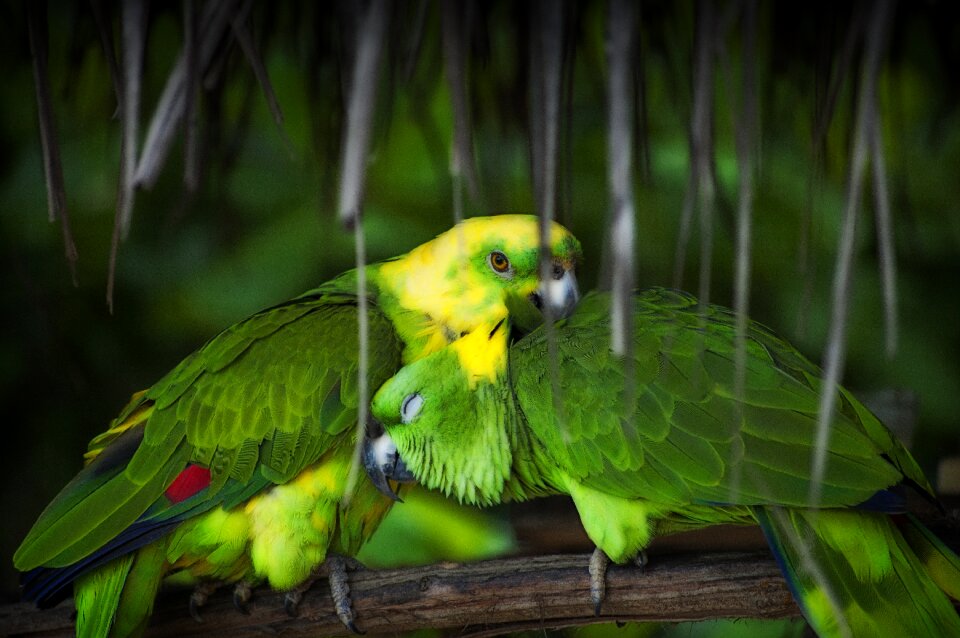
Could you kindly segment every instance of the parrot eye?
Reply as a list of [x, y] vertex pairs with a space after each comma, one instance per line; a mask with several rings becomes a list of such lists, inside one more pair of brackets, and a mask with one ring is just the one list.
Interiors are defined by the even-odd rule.
[[487, 261], [492, 270], [499, 275], [506, 277], [510, 277], [512, 275], [512, 271], [510, 261], [504, 253], [500, 251], [493, 251], [488, 256]]
[[424, 401], [422, 396], [418, 393], [412, 393], [403, 399], [400, 409], [401, 422], [408, 425], [421, 411]]

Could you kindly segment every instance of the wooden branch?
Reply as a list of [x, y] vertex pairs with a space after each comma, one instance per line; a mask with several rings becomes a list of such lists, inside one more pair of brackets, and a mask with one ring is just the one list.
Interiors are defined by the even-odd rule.
[[[448, 563], [412, 568], [356, 571], [348, 574], [358, 628], [369, 634], [395, 633], [425, 628], [450, 629], [462, 635], [487, 636], [513, 631], [534, 630], [619, 621], [681, 622], [723, 618], [777, 619], [801, 616], [769, 550], [765, 548], [691, 553], [658, 553], [684, 544], [655, 543], [647, 568], [611, 565], [607, 575], [606, 597], [600, 617], [594, 616], [589, 596], [588, 554], [567, 554], [492, 560], [468, 565]], [[157, 602], [148, 636], [228, 636], [232, 638], [281, 632], [288, 636], [304, 635], [319, 636], [350, 635], [336, 616], [326, 578], [320, 578], [303, 597], [297, 618], [286, 615], [283, 594], [262, 587], [255, 591], [246, 616], [233, 607], [232, 587], [214, 593], [202, 609], [203, 623], [193, 620], [188, 611], [189, 590], [165, 590]], [[52, 610], [38, 610], [28, 603], [0, 606], [0, 636], [73, 636], [73, 601], [66, 601]], [[955, 508], [950, 516], [924, 517], [926, 525], [955, 551], [960, 550], [960, 533]], [[743, 536], [737, 544], [750, 548], [751, 536]], [[679, 539], [688, 535], [678, 534], [661, 540]]]
[[[785, 618], [800, 615], [769, 551], [655, 557], [647, 568], [611, 566], [608, 573], [606, 598], [600, 618], [594, 616], [589, 596], [588, 555], [560, 555], [494, 560], [468, 565], [448, 563], [416, 568], [359, 571], [349, 574], [351, 593], [359, 627], [370, 634], [391, 633], [429, 627], [461, 630], [465, 634], [486, 635], [508, 631], [628, 620], [677, 621], [732, 617]], [[262, 588], [256, 591], [247, 615], [238, 612], [232, 604], [232, 590], [228, 588], [212, 595], [202, 611], [204, 622], [198, 623], [188, 613], [188, 592], [179, 589], [161, 594], [148, 636], [210, 635], [235, 637], [283, 631], [285, 635], [347, 635], [335, 614], [326, 579], [320, 579], [303, 598], [297, 618], [286, 615], [281, 594]], [[68, 601], [51, 610], [38, 611], [25, 602], [0, 608], [0, 635], [59, 636], [73, 635], [72, 603]]]

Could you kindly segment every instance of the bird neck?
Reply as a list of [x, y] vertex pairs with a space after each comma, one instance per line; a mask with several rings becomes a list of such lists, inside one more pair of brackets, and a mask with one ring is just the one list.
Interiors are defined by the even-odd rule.
[[562, 485], [555, 480], [558, 469], [556, 462], [549, 457], [541, 441], [535, 437], [512, 390], [502, 420], [512, 453], [510, 473], [504, 486], [504, 497], [519, 501], [563, 493]]
[[405, 255], [379, 264], [369, 270], [371, 279], [375, 279], [379, 290], [379, 304], [396, 325], [401, 326], [400, 335], [406, 345], [404, 361], [409, 362], [436, 351], [481, 326], [493, 327], [508, 315], [508, 310], [498, 291], [481, 278], [476, 267], [468, 258], [468, 254], [458, 242], [456, 233], [448, 233], [432, 241], [420, 246]]

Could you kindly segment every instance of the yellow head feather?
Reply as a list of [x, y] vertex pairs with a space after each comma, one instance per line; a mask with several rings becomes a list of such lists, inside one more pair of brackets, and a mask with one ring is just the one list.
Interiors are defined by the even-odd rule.
[[[507, 296], [528, 297], [538, 288], [539, 221], [537, 217], [528, 215], [503, 215], [469, 219], [397, 259], [380, 264], [378, 272], [381, 291], [395, 296], [400, 308], [430, 317], [430, 321], [419, 328], [420, 345], [416, 357], [422, 356], [481, 326], [491, 328], [508, 316]], [[550, 246], [555, 262], [565, 270], [574, 268], [580, 254], [579, 242], [562, 226], [553, 222], [550, 234]], [[491, 254], [501, 252], [509, 261], [507, 272], [498, 272], [490, 264]]]
[[507, 360], [507, 331], [502, 322], [494, 327], [486, 325], [482, 326], [454, 342], [450, 347], [457, 355], [460, 366], [466, 376], [471, 390], [475, 388], [478, 382], [483, 381], [494, 383], [499, 375], [505, 371]]

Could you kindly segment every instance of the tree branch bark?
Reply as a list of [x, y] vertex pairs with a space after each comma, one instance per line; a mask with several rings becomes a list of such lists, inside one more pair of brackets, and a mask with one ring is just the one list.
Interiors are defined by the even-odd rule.
[[[769, 551], [657, 556], [647, 568], [611, 566], [607, 576], [607, 595], [600, 618], [594, 616], [589, 596], [588, 555], [558, 555], [495, 560], [466, 565], [447, 563], [415, 568], [358, 571], [350, 574], [350, 585], [358, 626], [369, 634], [391, 633], [429, 627], [461, 630], [463, 634], [488, 635], [509, 631], [628, 620], [677, 621], [732, 617], [771, 618], [795, 617], [800, 614]], [[325, 579], [320, 579], [304, 597], [295, 619], [284, 612], [283, 595], [263, 588], [256, 591], [247, 616], [234, 609], [230, 587], [214, 594], [202, 610], [203, 623], [195, 622], [188, 613], [188, 592], [177, 590], [162, 593], [154, 613], [149, 636], [179, 636], [198, 635], [235, 637], [283, 631], [285, 635], [331, 636], [348, 634], [336, 616]], [[52, 610], [37, 610], [24, 602], [0, 608], [0, 635], [56, 636], [73, 635], [72, 602], [68, 600]]]
[[[611, 565], [607, 575], [606, 597], [600, 617], [594, 616], [589, 594], [588, 554], [566, 554], [492, 560], [467, 565], [448, 563], [413, 568], [355, 571], [348, 575], [358, 627], [367, 634], [395, 633], [426, 628], [446, 629], [474, 637], [495, 635], [511, 631], [534, 630], [619, 621], [681, 622], [723, 618], [779, 619], [801, 616], [770, 552], [766, 548], [692, 553], [658, 554], [656, 546], [647, 568]], [[351, 635], [336, 617], [326, 578], [320, 578], [304, 596], [296, 618], [285, 613], [283, 594], [262, 587], [256, 590], [245, 615], [233, 607], [232, 586], [214, 593], [202, 609], [203, 623], [195, 621], [188, 612], [189, 591], [179, 589], [160, 593], [147, 636], [228, 636], [232, 638], [282, 632], [286, 636], [320, 636]], [[28, 603], [0, 606], [0, 636], [73, 636], [73, 603], [69, 600], [50, 610], [38, 610]], [[938, 517], [927, 525], [956, 552], [960, 547], [960, 530], [955, 517]]]

